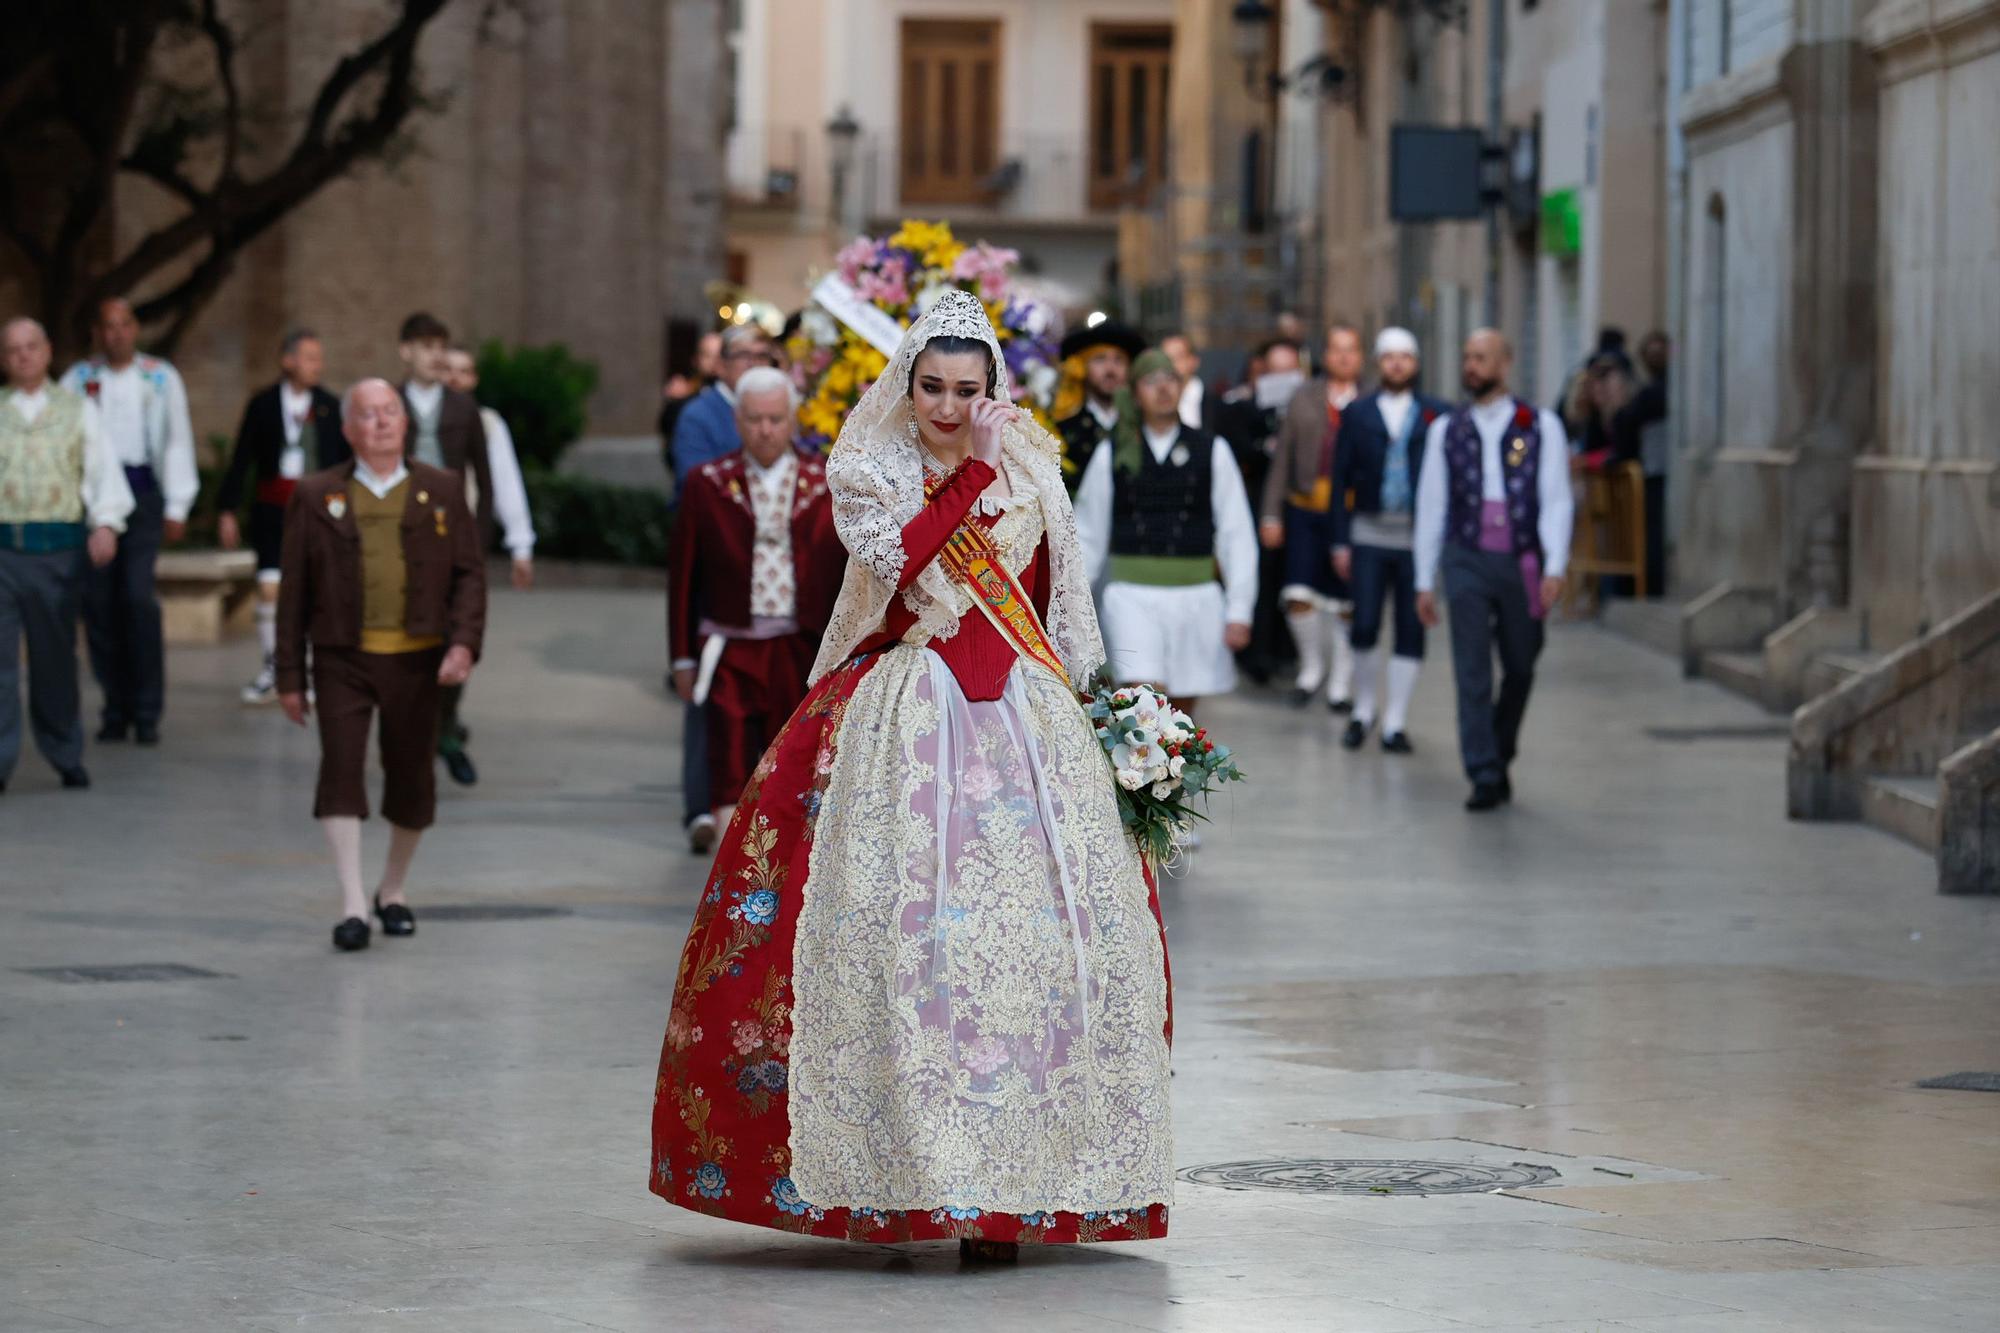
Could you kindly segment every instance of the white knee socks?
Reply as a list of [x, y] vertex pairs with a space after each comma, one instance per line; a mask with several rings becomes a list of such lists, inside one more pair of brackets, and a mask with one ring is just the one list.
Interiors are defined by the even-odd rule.
[[321, 821], [335, 864], [336, 874], [343, 900], [343, 919], [356, 916], [364, 921], [369, 920], [369, 909], [362, 883], [361, 868], [361, 819], [351, 816], [326, 816]]
[[1331, 604], [1326, 612], [1332, 639], [1333, 666], [1328, 679], [1328, 701], [1336, 703], [1352, 699], [1356, 666], [1356, 655], [1350, 643], [1350, 623], [1341, 613], [1346, 604]]
[[1385, 735], [1391, 735], [1405, 730], [1409, 708], [1421, 667], [1421, 660], [1402, 656], [1391, 656], [1388, 669], [1388, 700], [1382, 729]]
[[1351, 650], [1353, 667], [1353, 720], [1367, 726], [1374, 722], [1376, 715], [1377, 679], [1379, 667], [1379, 650], [1375, 648]]
[[1323, 612], [1316, 606], [1300, 611], [1287, 609], [1286, 619], [1299, 653], [1299, 669], [1295, 684], [1298, 689], [1310, 693], [1316, 691], [1326, 676], [1325, 640], [1326, 632]]
[[390, 824], [391, 836], [383, 876], [378, 889], [378, 896], [385, 904], [404, 901], [404, 889], [407, 873], [423, 832]]
[[256, 631], [264, 659], [269, 660], [274, 656], [276, 641], [276, 604], [259, 600], [255, 608]]

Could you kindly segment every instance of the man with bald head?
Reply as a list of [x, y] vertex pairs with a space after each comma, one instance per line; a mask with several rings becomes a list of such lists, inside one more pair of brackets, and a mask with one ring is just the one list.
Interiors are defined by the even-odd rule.
[[371, 907], [387, 936], [410, 936], [416, 929], [404, 882], [422, 832], [433, 821], [440, 690], [465, 684], [479, 653], [484, 627], [486, 588], [481, 544], [459, 472], [405, 458], [406, 409], [401, 394], [384, 380], [367, 378], [351, 387], [341, 405], [342, 429], [354, 458], [299, 480], [284, 519], [276, 657], [278, 699], [288, 718], [303, 727], [309, 714], [305, 672], [309, 643], [322, 753], [315, 806], [333, 855], [345, 911], [332, 933], [336, 947], [349, 951], [368, 947], [370, 906], [361, 878], [361, 823], [369, 814], [365, 772], [370, 726], [378, 716], [383, 785], [382, 812], [392, 827], [387, 861]]
[[123, 470], [136, 505], [119, 539], [114, 559], [88, 576], [84, 608], [92, 668], [104, 695], [100, 741], [122, 741], [131, 735], [140, 745], [155, 745], [164, 704], [165, 664], [162, 614], [155, 587], [155, 569], [161, 545], [179, 542], [200, 487], [186, 392], [176, 369], [164, 359], [138, 353], [140, 325], [130, 302], [116, 297], [100, 302], [93, 330], [98, 354], [69, 368], [62, 384], [97, 404], [106, 443]]
[[134, 504], [129, 485], [103, 441], [96, 403], [48, 381], [51, 350], [45, 331], [35, 321], [21, 317], [0, 328], [0, 361], [8, 384], [0, 394], [0, 792], [12, 776], [20, 748], [20, 663], [23, 638], [28, 659], [30, 720], [37, 746], [68, 789], [88, 788], [75, 643], [78, 611], [87, 569], [109, 565]]
[[[1415, 524], [1417, 612], [1426, 627], [1439, 623], [1435, 588], [1441, 568], [1448, 602], [1462, 763], [1473, 788], [1466, 809], [1488, 811], [1512, 800], [1511, 768], [1544, 636], [1543, 617], [1562, 595], [1573, 519], [1566, 436], [1556, 414], [1521, 401], [1507, 388], [1513, 353], [1503, 334], [1482, 328], [1466, 339], [1460, 375], [1470, 402], [1430, 426], [1418, 485]], [[1497, 651], [1501, 673], [1496, 697], [1493, 662]]]

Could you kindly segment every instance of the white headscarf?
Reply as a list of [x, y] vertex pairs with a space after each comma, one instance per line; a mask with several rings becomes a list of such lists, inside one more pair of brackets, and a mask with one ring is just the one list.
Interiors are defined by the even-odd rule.
[[[825, 467], [836, 528], [850, 555], [844, 582], [810, 677], [815, 682], [845, 661], [862, 641], [881, 628], [903, 570], [902, 530], [925, 507], [924, 456], [909, 390], [917, 354], [934, 338], [950, 336], [981, 340], [990, 350], [994, 373], [991, 398], [1012, 403], [1005, 358], [983, 304], [975, 295], [956, 288], [945, 291], [905, 334], [889, 364], [849, 414]], [[1032, 491], [1040, 501], [1051, 563], [1051, 598], [1045, 628], [1075, 687], [1086, 686], [1106, 659], [1077, 538], [1074, 515], [1061, 477], [1058, 442], [1024, 413], [1003, 436], [1002, 461], [1015, 494]], [[901, 595], [918, 619], [906, 642], [950, 638], [973, 601], [934, 560]]]

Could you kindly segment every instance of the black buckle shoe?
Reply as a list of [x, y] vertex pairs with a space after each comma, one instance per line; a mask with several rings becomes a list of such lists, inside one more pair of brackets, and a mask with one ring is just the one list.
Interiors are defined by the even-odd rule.
[[337, 924], [332, 931], [333, 943], [338, 950], [350, 952], [369, 948], [371, 930], [367, 922], [358, 917], [349, 917]]
[[1414, 747], [1405, 732], [1399, 731], [1383, 735], [1381, 743], [1382, 750], [1387, 753], [1407, 755], [1413, 753]]
[[1504, 773], [1498, 784], [1500, 800], [1504, 803], [1511, 803], [1513, 795], [1510, 776]]
[[78, 790], [87, 789], [91, 786], [91, 780], [86, 770], [80, 766], [72, 769], [60, 770], [61, 786], [66, 789]]
[[374, 901], [374, 914], [381, 922], [384, 936], [407, 937], [416, 934], [416, 922], [412, 911], [406, 904], [400, 903], [385, 905], [381, 903], [378, 893]]
[[445, 765], [450, 776], [457, 784], [468, 787], [476, 784], [478, 780], [477, 770], [468, 755], [462, 748], [443, 754]]
[[100, 743], [121, 743], [127, 740], [129, 735], [129, 726], [122, 722], [104, 721], [94, 739]]
[[1335, 700], [1331, 699], [1327, 702], [1329, 710], [1336, 715], [1351, 715], [1354, 709], [1353, 701], [1346, 699]]
[[156, 746], [160, 743], [160, 733], [157, 723], [143, 723], [137, 723], [134, 729], [134, 740], [138, 745], [147, 747]]
[[1465, 809], [1474, 812], [1482, 812], [1494, 810], [1500, 806], [1504, 799], [1501, 786], [1497, 783], [1481, 782], [1475, 784], [1471, 794], [1465, 802]]
[[1357, 750], [1364, 744], [1368, 731], [1368, 724], [1358, 720], [1349, 720], [1340, 742], [1343, 748], [1352, 751]]

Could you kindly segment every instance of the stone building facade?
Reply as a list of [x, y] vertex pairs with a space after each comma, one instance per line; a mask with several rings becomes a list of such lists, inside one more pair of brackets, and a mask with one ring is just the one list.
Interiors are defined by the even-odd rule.
[[[393, 163], [370, 163], [327, 187], [242, 253], [233, 275], [182, 340], [176, 356], [187, 380], [198, 435], [233, 431], [244, 397], [275, 374], [276, 348], [284, 328], [306, 323], [325, 337], [330, 383], [397, 372], [396, 327], [409, 311], [429, 308], [466, 340], [561, 341], [598, 364], [602, 378], [589, 415], [595, 433], [643, 433], [657, 410], [669, 315], [704, 313], [702, 287], [721, 267], [720, 105], [712, 98], [676, 96], [671, 71], [688, 80], [719, 65], [723, 0], [527, 0], [501, 7], [459, 0], [431, 23], [418, 50], [423, 86], [442, 106], [411, 121], [410, 142]], [[380, 28], [382, 7], [368, 0], [283, 0], [253, 5], [235, 0], [246, 41], [239, 60], [248, 91], [296, 114], [309, 102], [336, 60]], [[121, 177], [114, 224], [120, 242], [145, 233], [166, 206], [148, 184]], [[284, 133], [273, 133], [267, 151], [282, 150]]]
[[1898, 646], [2000, 588], [2000, 444], [1987, 424], [2000, 409], [2000, 382], [1990, 371], [2000, 334], [2000, 160], [1989, 139], [2000, 101], [2000, 4], [1987, 0], [1683, 0], [1676, 17], [1689, 57], [1676, 111], [1685, 142], [1683, 346], [1677, 469], [1687, 486], [1678, 585], [1689, 594], [1725, 584], [1768, 596], [1771, 627], [1815, 607], [1848, 609], [1855, 646], [1881, 652]]

